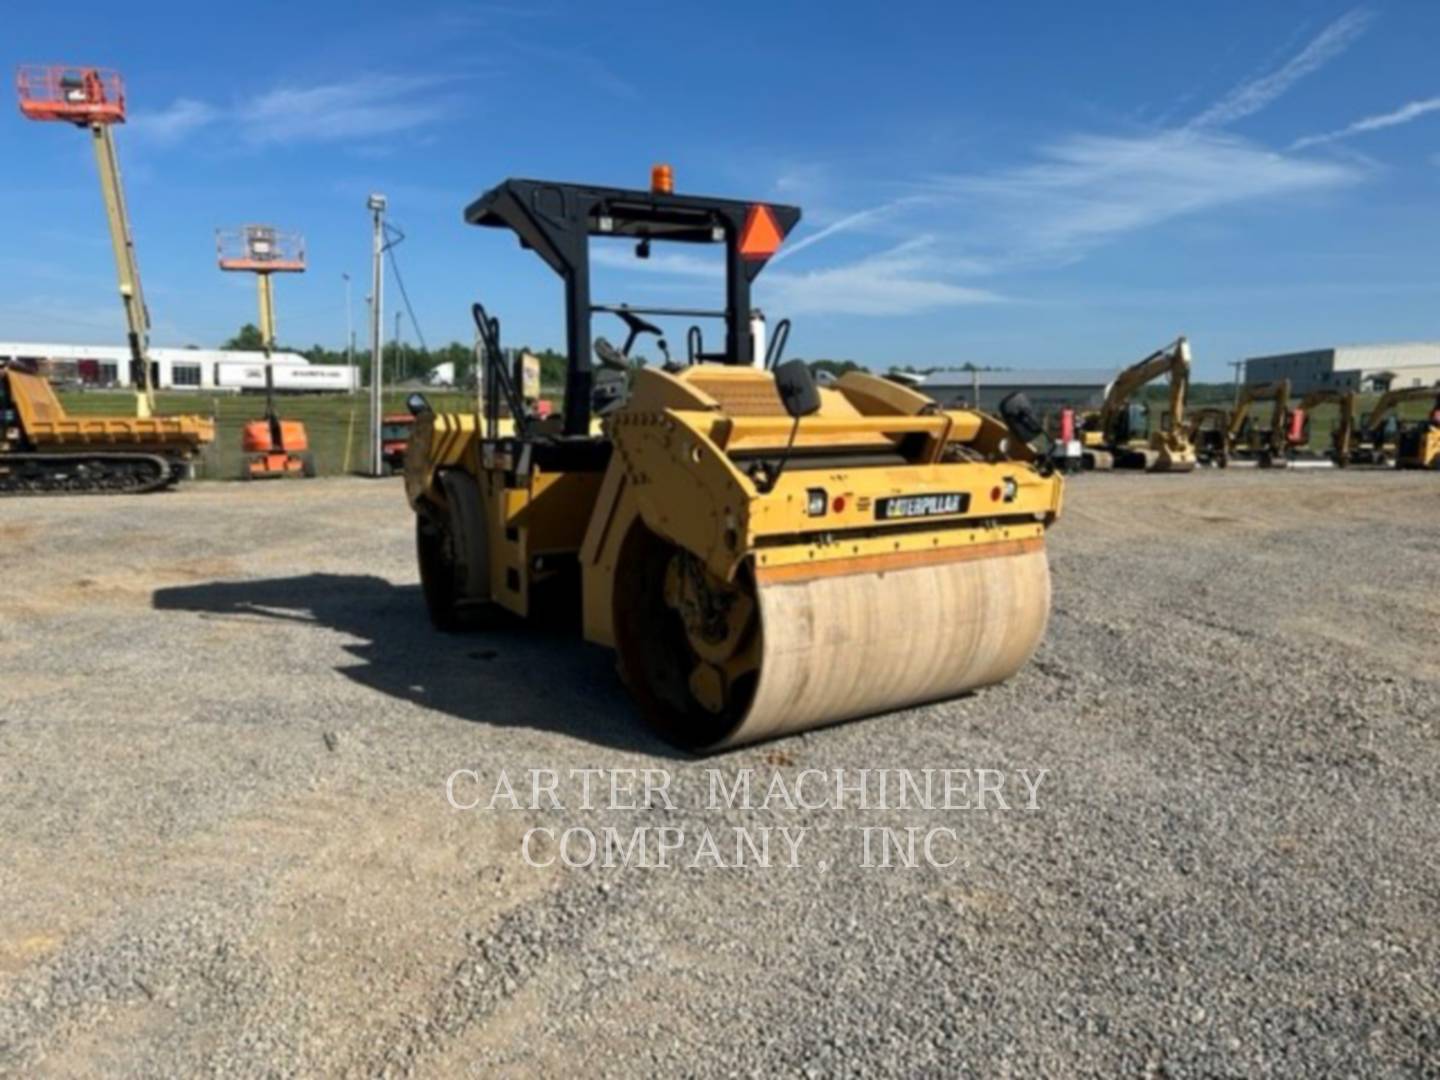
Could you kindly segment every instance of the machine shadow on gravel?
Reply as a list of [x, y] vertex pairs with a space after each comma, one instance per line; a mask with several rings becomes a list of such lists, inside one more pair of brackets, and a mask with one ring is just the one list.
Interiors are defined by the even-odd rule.
[[155, 590], [151, 598], [154, 610], [187, 611], [215, 617], [266, 620], [304, 626], [318, 626], [363, 639], [344, 648], [361, 663], [338, 669], [347, 677], [390, 696], [473, 723], [547, 730], [611, 748], [677, 758], [681, 755], [646, 728], [620, 684], [609, 652], [582, 643], [570, 629], [514, 620], [462, 634], [439, 633], [429, 624], [418, 585], [398, 586], [377, 576], [317, 573], [276, 579], [216, 582]]

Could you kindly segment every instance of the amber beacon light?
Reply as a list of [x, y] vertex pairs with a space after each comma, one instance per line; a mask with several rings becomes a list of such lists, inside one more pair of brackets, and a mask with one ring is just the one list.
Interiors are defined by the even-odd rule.
[[652, 166], [651, 175], [651, 192], [657, 194], [674, 194], [674, 177], [672, 167], [668, 164], [660, 163]]

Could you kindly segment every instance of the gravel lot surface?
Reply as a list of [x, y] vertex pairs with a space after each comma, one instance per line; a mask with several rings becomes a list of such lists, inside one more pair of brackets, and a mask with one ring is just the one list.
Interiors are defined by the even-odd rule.
[[[340, 480], [249, 486], [202, 485], [144, 499], [12, 499], [0, 511], [7, 583], [0, 616], [0, 1075], [415, 1075], [419, 1076], [1440, 1075], [1440, 481], [1428, 474], [1233, 471], [1182, 476], [1089, 476], [1069, 485], [1066, 516], [1050, 535], [1056, 597], [1049, 635], [1036, 660], [1009, 684], [955, 701], [699, 760], [677, 756], [639, 727], [606, 653], [553, 629], [436, 636], [422, 611], [399, 482]], [[707, 809], [710, 768], [731, 779], [751, 767], [757, 787], [813, 769], [1004, 769], [1011, 809]], [[669, 868], [528, 866], [520, 856], [527, 829], [684, 829], [687, 846]], [[563, 808], [454, 810], [445, 783], [458, 768], [522, 778], [534, 767], [560, 771]], [[689, 867], [695, 837], [707, 828], [726, 848], [735, 826], [806, 829], [797, 866]], [[673, 808], [586, 810], [566, 769], [668, 769]], [[859, 827], [950, 829], [934, 853], [955, 866], [862, 867]], [[1014, 770], [1049, 770], [1027, 811]]]

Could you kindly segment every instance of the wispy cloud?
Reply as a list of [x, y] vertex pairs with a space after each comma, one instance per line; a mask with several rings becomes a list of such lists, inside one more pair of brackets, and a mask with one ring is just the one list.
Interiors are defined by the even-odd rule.
[[959, 285], [947, 279], [946, 261], [933, 250], [933, 237], [921, 236], [883, 252], [840, 265], [804, 272], [770, 270], [759, 279], [757, 286], [767, 303], [785, 314], [843, 314], [873, 316], [901, 316], [944, 308], [1002, 302], [1006, 298], [992, 291]]
[[1038, 162], [993, 174], [939, 178], [933, 182], [935, 193], [969, 209], [971, 237], [987, 246], [989, 257], [1002, 264], [1069, 259], [1121, 235], [1186, 215], [1252, 201], [1333, 188], [1359, 181], [1363, 171], [1348, 164], [1289, 157], [1232, 135], [1181, 129], [1140, 136], [1072, 135], [1041, 149]]
[[[768, 269], [757, 279], [757, 295], [767, 305], [784, 314], [906, 315], [946, 307], [1000, 302], [1006, 298], [987, 290], [962, 286], [947, 279], [953, 270], [935, 249], [934, 238], [923, 235], [877, 254], [829, 267], [802, 272]], [[641, 261], [619, 246], [593, 246], [591, 262], [618, 270], [680, 278], [709, 287], [723, 282], [724, 265], [717, 248], [712, 258], [684, 253], [657, 253]]]
[[221, 116], [221, 110], [205, 102], [189, 98], [178, 98], [163, 110], [134, 112], [129, 118], [127, 126], [139, 136], [163, 144], [173, 143], [212, 123]]
[[335, 141], [374, 138], [419, 128], [440, 119], [453, 102], [447, 86], [455, 80], [440, 76], [374, 75], [304, 86], [281, 86], [227, 106], [181, 97], [162, 110], [136, 114], [132, 121], [139, 133], [160, 144], [173, 144], [205, 128], [221, 128], [249, 146], [308, 141]]
[[[854, 232], [844, 248], [849, 254], [832, 264], [796, 272], [778, 256], [756, 284], [770, 306], [787, 313], [846, 313], [864, 315], [902, 315], [940, 308], [998, 302], [1002, 294], [970, 284], [974, 277], [1065, 264], [1123, 236], [1182, 217], [1239, 205], [1338, 189], [1364, 179], [1368, 170], [1349, 162], [1309, 159], [1276, 152], [1238, 136], [1212, 131], [1177, 129], [1138, 136], [1072, 134], [1040, 148], [1032, 162], [986, 173], [935, 176], [888, 201], [841, 217], [817, 232], [780, 249], [791, 258], [805, 251], [812, 258], [819, 242]], [[723, 269], [719, 261], [685, 253], [656, 252], [649, 260], [637, 260], [623, 247], [603, 246], [592, 255], [599, 265], [690, 280], [719, 281]], [[899, 230], [913, 238], [869, 255], [854, 255], [856, 248]]]
[[1193, 127], [1220, 127], [1261, 111], [1286, 92], [1297, 82], [1316, 71], [1348, 49], [1365, 32], [1374, 14], [1360, 7], [1346, 13], [1327, 26], [1298, 53], [1276, 70], [1258, 78], [1240, 84], [1195, 117], [1189, 125]]
[[[1218, 128], [1266, 108], [1299, 81], [1343, 53], [1365, 30], [1373, 15], [1357, 8], [1334, 20], [1277, 67], [1234, 88], [1185, 125], [1136, 134], [1072, 133], [1037, 148], [1031, 162], [985, 172], [935, 176], [890, 199], [841, 216], [821, 229], [787, 244], [774, 261], [789, 260], [825, 241], [850, 234], [939, 236], [921, 255], [908, 245], [835, 267], [794, 275], [772, 270], [763, 280], [801, 310], [847, 309], [865, 313], [901, 313], [935, 306], [993, 301], [996, 295], [961, 283], [965, 277], [1068, 262], [1122, 236], [1181, 217], [1259, 201], [1334, 189], [1360, 181], [1368, 172], [1362, 163], [1312, 160], [1278, 152]], [[1412, 119], [1416, 108], [1440, 107], [1426, 102], [1387, 124]], [[843, 299], [832, 306], [830, 294]]]
[[[987, 173], [931, 177], [920, 190], [844, 217], [781, 251], [793, 256], [846, 233], [884, 235], [910, 229], [913, 240], [802, 272], [775, 264], [757, 280], [757, 293], [767, 308], [787, 314], [834, 314], [902, 316], [940, 309], [1003, 302], [1013, 298], [973, 284], [973, 278], [1069, 263], [1122, 236], [1180, 218], [1266, 200], [1327, 192], [1360, 182], [1369, 171], [1355, 163], [1290, 156], [1226, 133], [1180, 129], [1139, 136], [1071, 135], [1040, 148], [1033, 162]], [[602, 264], [712, 282], [720, 280], [721, 264], [687, 255], [657, 255], [640, 263], [623, 250], [597, 253]], [[853, 252], [858, 238], [853, 236], [845, 246]]]
[[892, 217], [909, 207], [925, 199], [921, 196], [905, 196], [874, 207], [849, 214], [796, 241], [787, 243], [773, 258], [772, 262], [780, 261], [836, 235], [857, 230], [888, 217]]
[[[1365, 30], [1373, 15], [1356, 8], [1328, 25], [1275, 68], [1234, 88], [1186, 124], [1134, 134], [1073, 133], [1037, 147], [1027, 162], [982, 172], [938, 175], [899, 188], [786, 243], [756, 286], [766, 305], [789, 314], [908, 315], [941, 308], [1003, 302], [1005, 295], [972, 285], [974, 277], [1063, 264], [1126, 235], [1184, 217], [1245, 205], [1332, 191], [1362, 181], [1371, 171], [1363, 162], [1311, 159], [1272, 149], [1220, 128], [1269, 106], [1296, 83], [1343, 53]], [[620, 250], [596, 252], [600, 264], [694, 281], [719, 279], [720, 263], [689, 255], [659, 254], [641, 263]], [[816, 170], [791, 167], [776, 183], [777, 192], [816, 186]], [[1438, 101], [1415, 103], [1395, 115], [1360, 122], [1368, 127], [1403, 122], [1440, 105]], [[843, 252], [839, 259], [813, 269], [792, 270], [797, 256], [812, 264], [820, 244]], [[856, 254], [879, 241], [887, 245], [876, 254]], [[895, 236], [912, 237], [897, 246]]]
[[1291, 144], [1290, 149], [1294, 150], [1344, 139], [1363, 133], [1406, 124], [1427, 114], [1440, 110], [1440, 96], [1410, 102], [1393, 111], [1364, 118], [1339, 129], [1326, 133], [1302, 137]]
[[243, 137], [252, 143], [273, 143], [312, 140], [321, 141], [380, 136], [418, 127], [439, 118], [446, 104], [439, 91], [445, 80], [429, 76], [375, 76], [303, 87], [283, 87], [264, 93], [240, 106], [234, 113]]

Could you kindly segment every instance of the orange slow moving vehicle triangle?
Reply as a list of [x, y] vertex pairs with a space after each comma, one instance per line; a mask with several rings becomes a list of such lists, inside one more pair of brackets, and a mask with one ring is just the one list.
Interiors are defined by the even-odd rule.
[[746, 259], [767, 259], [777, 251], [783, 240], [783, 236], [769, 208], [763, 204], [752, 205], [742, 231], [739, 247], [739, 254]]

